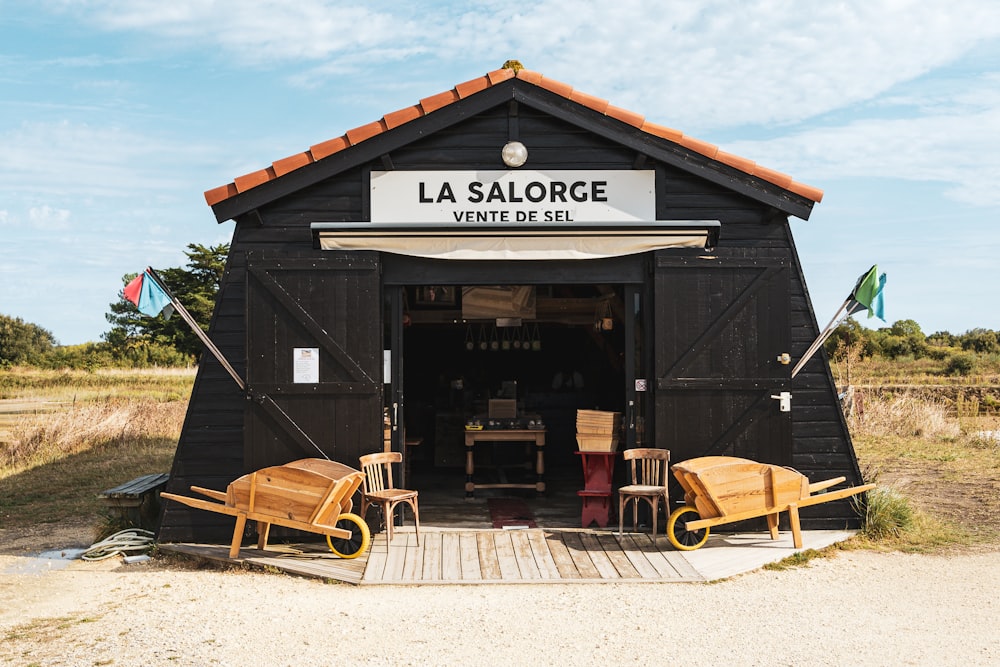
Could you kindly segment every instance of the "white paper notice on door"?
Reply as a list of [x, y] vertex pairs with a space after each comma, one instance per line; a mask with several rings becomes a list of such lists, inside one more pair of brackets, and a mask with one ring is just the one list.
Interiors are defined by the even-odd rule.
[[319, 382], [319, 348], [293, 348], [293, 383], [309, 383], [313, 384]]

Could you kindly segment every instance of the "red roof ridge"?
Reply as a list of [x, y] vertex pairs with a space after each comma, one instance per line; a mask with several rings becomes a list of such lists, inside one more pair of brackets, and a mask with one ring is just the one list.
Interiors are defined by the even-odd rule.
[[238, 194], [329, 156], [512, 78], [518, 78], [639, 129], [644, 132], [678, 144], [688, 149], [818, 203], [823, 197], [823, 190], [793, 180], [791, 176], [763, 167], [750, 160], [722, 151], [716, 146], [687, 135], [680, 131], [647, 121], [642, 115], [612, 105], [606, 100], [576, 90], [570, 85], [548, 78], [537, 72], [510, 65], [510, 60], [503, 68], [459, 84], [453, 88], [420, 100], [418, 104], [389, 113], [379, 120], [349, 130], [343, 135], [312, 146], [308, 150], [278, 160], [269, 167], [235, 178], [233, 182], [207, 191], [203, 194], [209, 206], [213, 206]]

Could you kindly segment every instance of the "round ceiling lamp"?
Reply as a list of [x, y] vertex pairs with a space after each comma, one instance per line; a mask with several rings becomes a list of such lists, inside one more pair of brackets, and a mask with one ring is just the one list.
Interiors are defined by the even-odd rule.
[[509, 167], [516, 168], [525, 164], [528, 154], [527, 148], [521, 142], [513, 141], [504, 145], [502, 149], [502, 158], [504, 163]]

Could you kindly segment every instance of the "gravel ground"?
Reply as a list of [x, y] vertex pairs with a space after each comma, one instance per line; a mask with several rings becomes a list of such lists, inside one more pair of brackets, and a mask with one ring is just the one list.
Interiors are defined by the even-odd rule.
[[5, 665], [191, 665], [274, 666], [312, 664], [355, 665], [663, 665], [668, 663], [719, 665], [1000, 665], [1000, 552], [994, 549], [943, 557], [846, 551], [793, 570], [755, 572], [711, 584], [543, 584], [401, 587], [357, 587], [267, 573], [164, 568], [154, 564], [74, 563], [67, 569], [40, 572], [13, 572], [24, 559], [0, 555], [0, 661]]

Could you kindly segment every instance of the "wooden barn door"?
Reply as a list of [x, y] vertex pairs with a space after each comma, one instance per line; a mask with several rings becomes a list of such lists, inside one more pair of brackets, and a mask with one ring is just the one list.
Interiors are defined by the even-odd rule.
[[672, 462], [708, 455], [727, 455], [784, 465], [791, 464], [791, 411], [782, 411], [776, 395], [789, 390], [791, 366], [778, 361], [781, 354], [790, 352], [789, 301], [790, 263], [786, 253], [774, 258], [775, 250], [767, 250], [768, 256], [754, 256], [752, 249], [747, 257], [673, 257], [659, 252], [655, 262], [654, 300], [655, 426], [657, 446], [670, 449]]
[[379, 259], [377, 253], [346, 253], [300, 256], [250, 254], [247, 259], [247, 381], [251, 399], [245, 444], [245, 464], [249, 471], [306, 457], [327, 457], [357, 468], [359, 455], [382, 449], [382, 333]]

